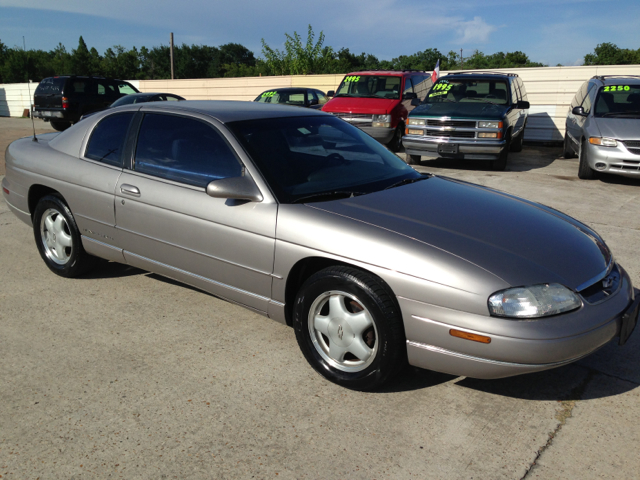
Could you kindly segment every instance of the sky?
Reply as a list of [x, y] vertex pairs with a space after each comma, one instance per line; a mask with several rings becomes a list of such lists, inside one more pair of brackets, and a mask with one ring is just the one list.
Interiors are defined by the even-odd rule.
[[581, 65], [585, 55], [601, 43], [612, 42], [621, 48], [640, 49], [640, 1], [636, 0], [454, 0], [314, 0], [189, 0], [177, 1], [155, 0], [0, 0], [0, 39], [7, 47], [22, 47], [24, 36], [27, 49], [53, 50], [60, 42], [70, 51], [77, 47], [79, 36], [83, 37], [89, 48], [94, 47], [102, 54], [109, 47], [120, 44], [127, 49], [168, 45], [171, 31], [174, 35], [174, 43], [218, 46], [229, 43], [240, 43], [261, 58], [262, 38], [272, 48], [283, 49], [286, 33], [298, 32], [305, 42], [309, 23], [317, 36], [322, 31], [325, 36], [324, 44], [337, 50], [344, 47], [356, 54], [365, 52], [387, 60], [403, 55], [409, 55], [434, 47], [445, 55], [452, 50], [467, 56], [478, 50], [484, 53], [522, 51], [533, 61], [549, 65]]

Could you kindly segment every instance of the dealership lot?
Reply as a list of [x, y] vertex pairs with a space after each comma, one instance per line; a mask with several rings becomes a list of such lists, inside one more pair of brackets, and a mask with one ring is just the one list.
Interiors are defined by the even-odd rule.
[[[612, 343], [585, 360], [556, 370], [496, 381], [479, 381], [413, 369], [381, 393], [355, 393], [324, 381], [303, 359], [291, 329], [199, 291], [143, 271], [116, 264], [106, 264], [82, 279], [68, 280], [53, 276], [39, 257], [30, 228], [18, 221], [2, 201], [0, 205], [0, 260], [4, 274], [0, 286], [0, 470], [2, 478], [366, 478], [639, 478], [640, 459], [636, 452], [640, 439], [640, 333], [636, 332], [622, 349]], [[577, 180], [577, 161], [560, 159], [561, 148], [526, 146], [522, 153], [512, 154], [506, 172], [493, 172], [476, 163], [425, 159], [418, 169], [485, 185], [552, 206], [594, 227], [603, 236], [636, 285], [640, 287], [640, 181], [614, 177], [589, 182]], [[0, 144], [30, 133], [30, 120], [0, 118]]]

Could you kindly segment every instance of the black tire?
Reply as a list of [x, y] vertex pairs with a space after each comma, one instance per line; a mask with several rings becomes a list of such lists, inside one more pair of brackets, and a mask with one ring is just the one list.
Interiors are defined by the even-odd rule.
[[510, 145], [510, 151], [513, 152], [521, 152], [523, 148], [524, 136], [524, 127], [517, 137], [513, 140], [512, 141]]
[[597, 174], [589, 165], [587, 160], [586, 147], [586, 143], [583, 139], [579, 154], [579, 159], [578, 178], [585, 180], [592, 180], [596, 178]]
[[565, 159], [569, 159], [577, 157], [571, 146], [571, 141], [569, 138], [567, 133], [565, 132], [564, 138], [563, 149], [563, 156]]
[[404, 125], [401, 123], [399, 123], [394, 133], [393, 137], [387, 145], [388, 149], [393, 152], [399, 152], [402, 147], [402, 137], [404, 133]]
[[407, 154], [406, 157], [406, 163], [409, 165], [419, 165], [421, 162], [421, 156], [419, 155], [411, 155]]
[[52, 127], [53, 128], [58, 131], [63, 131], [67, 129], [71, 126], [71, 122], [59, 121], [51, 120], [50, 123]]
[[351, 389], [364, 391], [378, 388], [403, 367], [406, 361], [406, 343], [401, 313], [395, 297], [388, 286], [379, 278], [366, 272], [348, 267], [336, 266], [323, 269], [309, 278], [298, 292], [294, 307], [293, 325], [299, 346], [306, 359], [316, 371], [332, 382]]
[[35, 241], [40, 254], [46, 265], [51, 271], [60, 276], [70, 278], [76, 277], [84, 273], [94, 266], [97, 259], [86, 253], [82, 245], [81, 236], [74, 218], [68, 207], [61, 198], [53, 195], [47, 195], [38, 202], [33, 215], [33, 225]]
[[511, 146], [511, 137], [509, 132], [506, 137], [506, 143], [497, 160], [493, 160], [491, 163], [492, 170], [497, 171], [502, 171], [506, 169], [507, 164], [508, 160], [508, 156]]

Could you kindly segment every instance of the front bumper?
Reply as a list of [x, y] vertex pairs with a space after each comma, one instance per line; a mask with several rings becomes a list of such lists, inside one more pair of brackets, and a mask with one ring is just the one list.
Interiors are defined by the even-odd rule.
[[[590, 354], [621, 334], [626, 337], [635, 324], [628, 321], [623, 327], [623, 317], [633, 305], [633, 288], [627, 274], [622, 270], [622, 284], [620, 290], [605, 301], [596, 305], [586, 304], [575, 312], [534, 320], [519, 320], [503, 319], [457, 311], [398, 297], [403, 313], [407, 343], [408, 360], [411, 365], [453, 375], [484, 379], [500, 378], [550, 369], [573, 362]], [[490, 337], [491, 341], [487, 344], [451, 336], [451, 329]]]
[[[587, 161], [590, 167], [595, 171], [614, 174], [634, 178], [640, 177], [640, 154], [636, 154], [632, 152], [625, 146], [624, 142], [618, 141], [617, 147], [606, 147], [592, 144], [585, 142], [587, 150]], [[640, 140], [634, 142], [640, 144]], [[640, 149], [633, 149], [636, 151], [640, 151]]]
[[385, 144], [389, 143], [392, 139], [395, 132], [395, 128], [371, 127], [360, 126], [357, 124], [352, 124], [359, 128], [366, 133], [381, 143]]
[[[410, 155], [421, 155], [432, 156], [436, 155], [441, 157], [448, 158], [478, 160], [495, 160], [499, 158], [500, 154], [506, 147], [506, 142], [503, 140], [472, 140], [451, 138], [435, 137], [428, 138], [423, 136], [409, 135], [405, 135], [402, 140], [406, 153]], [[452, 146], [456, 146], [457, 153], [443, 152], [443, 145]]]

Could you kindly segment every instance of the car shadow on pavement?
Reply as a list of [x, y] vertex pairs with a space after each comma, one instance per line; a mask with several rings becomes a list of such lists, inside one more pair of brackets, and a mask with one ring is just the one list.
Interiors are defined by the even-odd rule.
[[604, 183], [611, 184], [619, 185], [640, 186], [640, 177], [636, 178], [622, 177], [624, 176], [600, 173], [597, 175], [597, 179]]
[[[529, 151], [527, 154], [517, 153], [512, 153], [509, 157], [508, 163], [505, 171], [523, 172], [533, 170], [545, 168], [558, 159], [558, 154], [557, 149], [548, 149], [551, 151], [538, 154]], [[437, 157], [438, 158], [423, 158], [418, 166], [429, 168], [475, 171], [492, 171], [491, 162], [482, 160], [462, 160]]]
[[97, 265], [90, 271], [77, 278], [82, 279], [105, 279], [127, 277], [137, 275], [142, 275], [146, 273], [145, 271], [131, 266], [115, 262], [99, 259]]

